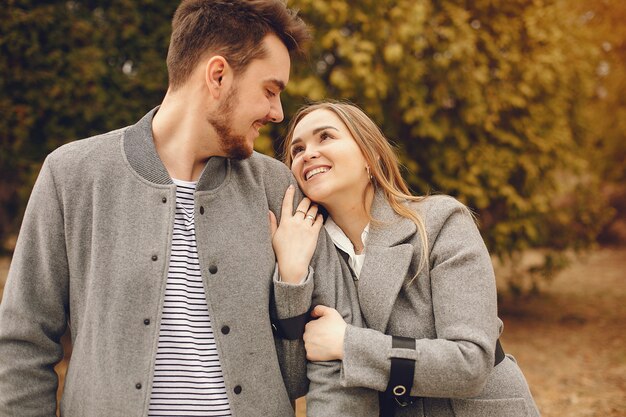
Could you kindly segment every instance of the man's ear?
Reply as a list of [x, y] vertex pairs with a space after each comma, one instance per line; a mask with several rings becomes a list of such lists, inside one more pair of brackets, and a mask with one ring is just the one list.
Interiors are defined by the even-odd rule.
[[224, 57], [218, 55], [212, 57], [207, 61], [205, 69], [205, 82], [212, 96], [217, 99], [227, 86], [225, 85], [231, 69], [228, 63]]

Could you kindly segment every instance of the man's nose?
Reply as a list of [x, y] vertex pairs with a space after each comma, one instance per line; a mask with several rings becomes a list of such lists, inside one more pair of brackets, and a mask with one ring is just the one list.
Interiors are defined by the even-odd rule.
[[280, 99], [277, 102], [272, 104], [270, 110], [269, 117], [271, 121], [275, 123], [279, 123], [283, 121], [284, 119], [284, 115], [281, 102]]

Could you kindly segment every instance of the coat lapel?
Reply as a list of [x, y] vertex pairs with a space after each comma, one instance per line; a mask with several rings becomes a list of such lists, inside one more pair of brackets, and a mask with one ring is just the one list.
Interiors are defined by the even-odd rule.
[[367, 247], [366, 254], [358, 285], [358, 291], [360, 306], [368, 327], [382, 332], [386, 329], [393, 306], [407, 275], [415, 250], [412, 243], [408, 242], [416, 231], [416, 227], [412, 220], [397, 215], [390, 206], [381, 192], [377, 192], [372, 205], [372, 216], [375, 220], [370, 225], [370, 230], [367, 240]]

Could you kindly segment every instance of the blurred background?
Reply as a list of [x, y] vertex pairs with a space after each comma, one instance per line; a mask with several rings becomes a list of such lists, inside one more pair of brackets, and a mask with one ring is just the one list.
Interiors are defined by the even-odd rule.
[[[294, 63], [292, 77], [283, 99], [286, 121], [267, 130], [257, 142], [257, 150], [277, 157], [288, 118], [303, 103], [324, 98], [347, 99], [366, 109], [400, 151], [405, 176], [415, 194], [440, 193], [452, 194], [476, 211], [482, 234], [494, 258], [500, 293], [500, 313], [505, 323], [504, 348], [518, 359], [544, 416], [626, 416], [626, 349], [623, 323], [626, 311], [626, 0], [291, 0], [315, 35], [307, 58]], [[167, 88], [166, 57], [172, 15], [179, 2], [160, 0], [65, 1], [5, 0], [0, 8], [0, 287], [1, 293], [25, 205], [45, 155], [63, 143], [132, 124], [161, 101]], [[65, 361], [58, 368], [62, 377]]]

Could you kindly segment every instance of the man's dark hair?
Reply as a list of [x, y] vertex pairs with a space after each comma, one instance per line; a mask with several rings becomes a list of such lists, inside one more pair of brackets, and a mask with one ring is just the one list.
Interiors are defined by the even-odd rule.
[[279, 37], [292, 55], [304, 53], [302, 47], [311, 38], [308, 29], [295, 10], [288, 8], [283, 0], [183, 0], [176, 11], [172, 23], [172, 32], [167, 59], [170, 89], [176, 89], [185, 83], [199, 62], [207, 53], [224, 56], [235, 73], [242, 72], [252, 60], [263, 58], [267, 52], [261, 44], [264, 37], [272, 33]]

